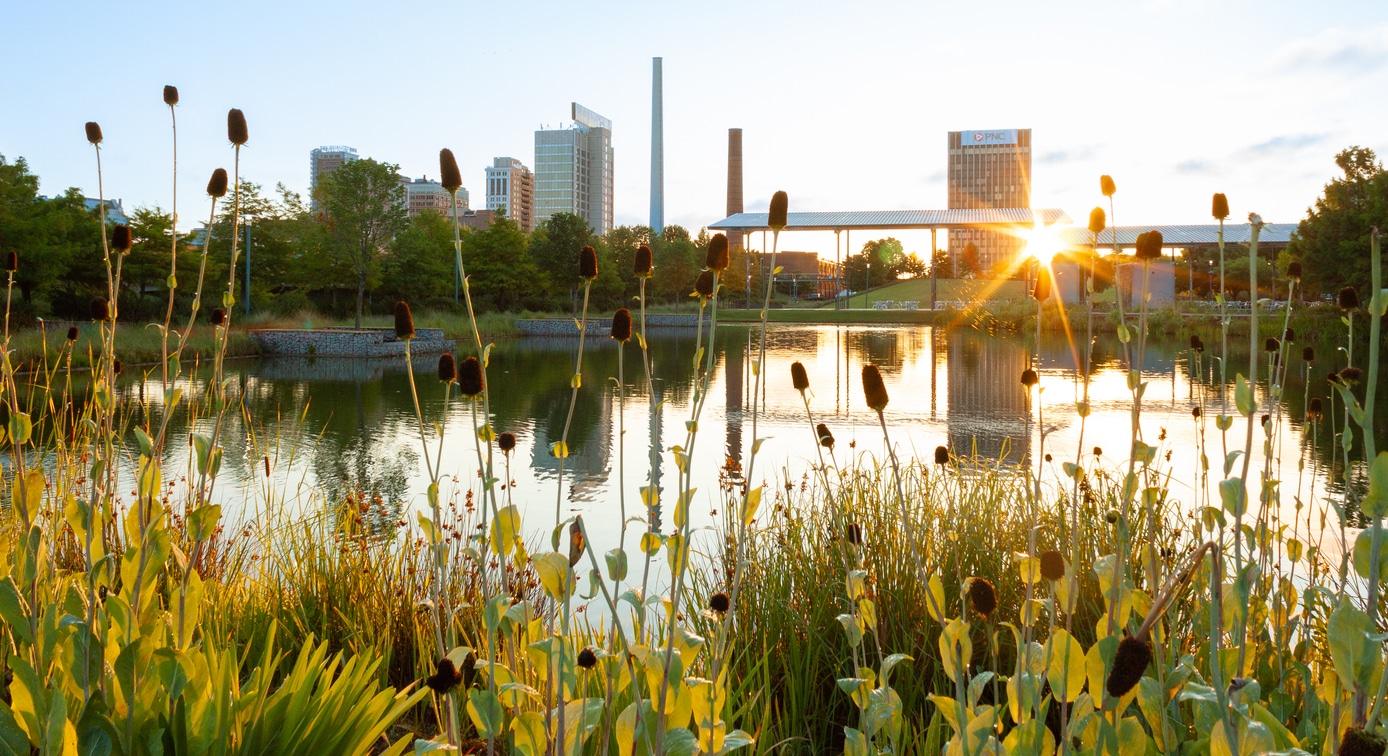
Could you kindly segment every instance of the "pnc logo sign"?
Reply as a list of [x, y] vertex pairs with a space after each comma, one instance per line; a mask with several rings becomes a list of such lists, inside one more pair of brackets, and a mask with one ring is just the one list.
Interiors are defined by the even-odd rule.
[[1015, 145], [1017, 141], [1017, 132], [1014, 128], [1009, 130], [981, 130], [965, 132], [961, 141], [965, 144], [982, 145]]

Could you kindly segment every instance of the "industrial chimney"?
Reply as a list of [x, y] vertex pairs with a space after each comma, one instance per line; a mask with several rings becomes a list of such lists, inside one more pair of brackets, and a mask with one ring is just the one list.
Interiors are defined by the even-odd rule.
[[[744, 212], [743, 197], [743, 167], [742, 128], [730, 128], [728, 134], [727, 195], [726, 215], [730, 216]], [[729, 233], [730, 246], [735, 248], [743, 246], [743, 236], [739, 233]]]
[[653, 57], [652, 97], [650, 223], [653, 235], [659, 236], [663, 229], [663, 111], [662, 57]]

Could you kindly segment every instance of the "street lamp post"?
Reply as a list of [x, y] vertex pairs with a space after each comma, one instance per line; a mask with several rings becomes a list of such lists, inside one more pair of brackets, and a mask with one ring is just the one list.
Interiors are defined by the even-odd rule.
[[249, 319], [250, 313], [251, 255], [251, 225], [248, 219], [246, 226], [246, 238], [245, 243], [246, 253], [245, 284], [243, 293], [245, 300], [244, 309], [245, 317]]

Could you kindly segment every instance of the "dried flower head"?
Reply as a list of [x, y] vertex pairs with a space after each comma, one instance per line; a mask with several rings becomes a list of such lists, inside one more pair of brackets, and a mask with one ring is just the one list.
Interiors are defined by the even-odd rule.
[[393, 309], [394, 319], [394, 331], [397, 338], [402, 339], [412, 339], [415, 335], [415, 328], [410, 308], [407, 302], [401, 300], [396, 302]]
[[1036, 370], [1028, 368], [1022, 372], [1020, 380], [1021, 384], [1026, 388], [1030, 388], [1037, 385], [1039, 382], [1039, 376]]
[[862, 544], [862, 533], [861, 526], [855, 522], [847, 523], [845, 536], [849, 543], [856, 546]]
[[708, 607], [714, 612], [721, 614], [725, 614], [730, 608], [730, 600], [728, 594], [722, 592], [718, 592], [710, 596]]
[[598, 276], [598, 262], [596, 252], [591, 245], [586, 245], [581, 248], [579, 256], [579, 270], [581, 278], [590, 281], [594, 279]]
[[1296, 338], [1295, 330], [1289, 327], [1284, 330], [1283, 341], [1286, 342], [1295, 342]]
[[67, 340], [70, 342], [74, 342], [77, 340], [79, 332], [77, 326], [70, 326], [67, 333]]
[[103, 140], [103, 136], [101, 128], [97, 122], [86, 122], [85, 127], [86, 138], [91, 144], [96, 145], [100, 144]]
[[112, 365], [113, 373], [118, 376], [123, 372], [123, 362], [118, 359], [113, 359]]
[[576, 662], [578, 667], [585, 670], [589, 670], [596, 666], [598, 660], [596, 654], [591, 648], [586, 647], [578, 653]]
[[1046, 550], [1040, 556], [1040, 570], [1042, 577], [1048, 580], [1055, 581], [1064, 578], [1065, 574], [1065, 560], [1059, 551], [1055, 550]]
[[128, 252], [133, 247], [133, 239], [130, 226], [123, 224], [117, 224], [112, 228], [111, 245], [112, 249], [117, 252], [122, 253]]
[[630, 311], [626, 308], [620, 308], [614, 313], [611, 324], [611, 337], [620, 343], [624, 343], [632, 337], [632, 320]]
[[90, 303], [90, 315], [92, 320], [99, 321], [105, 321], [109, 319], [109, 305], [106, 299], [98, 296], [93, 298]]
[[867, 364], [862, 367], [862, 383], [867, 405], [872, 409], [880, 413], [884, 410], [890, 400], [879, 369], [875, 364]]
[[1340, 379], [1345, 383], [1352, 386], [1356, 385], [1362, 381], [1364, 374], [1363, 370], [1357, 367], [1349, 366], [1342, 369], [1339, 373]]
[[1303, 267], [1301, 261], [1293, 261], [1289, 262], [1286, 274], [1289, 279], [1296, 280], [1301, 280], [1303, 273]]
[[806, 370], [801, 362], [796, 361], [791, 364], [790, 368], [793, 388], [799, 392], [803, 392], [809, 389], [809, 382]]
[[1114, 662], [1106, 682], [1106, 689], [1109, 695], [1115, 698], [1120, 698], [1127, 694], [1140, 681], [1152, 659], [1152, 649], [1147, 641], [1131, 636], [1125, 636], [1120, 642], [1114, 658]]
[[1197, 352], [1203, 352], [1205, 347], [1201, 338], [1198, 334], [1192, 334], [1189, 341], [1191, 349]]
[[1265, 344], [1264, 346], [1265, 352], [1272, 353], [1278, 352], [1280, 347], [1280, 343], [1278, 339], [1274, 337], [1269, 337], [1265, 340]]
[[216, 326], [220, 326], [224, 324], [226, 320], [226, 310], [220, 307], [217, 307], [212, 310], [209, 317], [211, 325]]
[[816, 434], [818, 442], [821, 446], [832, 450], [834, 443], [834, 437], [825, 423], [819, 423], [816, 427]]
[[218, 168], [213, 171], [206, 189], [208, 195], [215, 198], [219, 198], [224, 197], [227, 192], [228, 186], [228, 176], [227, 171], [223, 168]]
[[440, 151], [439, 157], [440, 165], [440, 184], [447, 192], [454, 193], [462, 186], [461, 174], [455, 157], [451, 149], [445, 148]]
[[1160, 258], [1163, 244], [1163, 238], [1161, 232], [1155, 229], [1138, 235], [1136, 243], [1136, 257], [1140, 260], [1152, 260]]
[[1214, 193], [1212, 200], [1212, 216], [1220, 221], [1228, 218], [1230, 214], [1229, 208], [1226, 196], [1222, 193]]
[[485, 388], [485, 382], [480, 361], [474, 356], [465, 357], [459, 366], [458, 376], [459, 390], [462, 395], [474, 398], [482, 394]]
[[446, 383], [450, 383], [457, 379], [457, 369], [456, 360], [452, 352], [445, 352], [440, 355], [437, 368], [437, 374], [440, 381]]
[[1202, 415], [1202, 410], [1200, 406], [1197, 405], [1192, 407], [1192, 415], [1194, 419], [1198, 420]]
[[1092, 209], [1089, 217], [1088, 230], [1092, 233], [1096, 235], [1103, 232], [1106, 228], [1106, 215], [1105, 210], [1101, 207], [1096, 207]]
[[700, 273], [695, 282], [695, 293], [701, 297], [706, 298], [712, 297], [714, 293], [715, 283], [714, 275], [712, 271], [705, 270]]
[[1309, 345], [1303, 347], [1302, 354], [1302, 358], [1305, 362], [1309, 363], [1314, 361], [1314, 348]]
[[1309, 405], [1309, 413], [1314, 416], [1318, 416], [1322, 414], [1323, 406], [1322, 399], [1318, 397], [1311, 399]]
[[1116, 186], [1114, 181], [1110, 175], [1101, 175], [1100, 179], [1101, 191], [1102, 194], [1107, 197], [1112, 197], [1116, 192]]
[[501, 433], [498, 437], [497, 444], [499, 449], [504, 453], [508, 453], [515, 449], [516, 445], [516, 437], [514, 433], [509, 431]]
[[462, 672], [458, 670], [449, 658], [445, 657], [436, 661], [436, 672], [425, 680], [427, 686], [439, 694], [447, 693], [460, 684], [463, 678]]
[[1038, 270], [1037, 275], [1032, 292], [1032, 297], [1039, 302], [1047, 300], [1051, 294], [1051, 277], [1049, 268], [1043, 264]]
[[985, 616], [989, 616], [997, 609], [997, 597], [993, 584], [985, 578], [975, 576], [968, 579], [967, 592], [971, 606], [976, 613]]
[[777, 191], [773, 196], [770, 202], [768, 217], [768, 226], [771, 230], [776, 231], [782, 230], [787, 225], [788, 213], [788, 195], [783, 191]]
[[1388, 745], [1383, 736], [1359, 727], [1349, 727], [1344, 731], [1338, 751], [1336, 756], [1383, 756]]
[[1337, 298], [1338, 306], [1343, 310], [1353, 310], [1359, 308], [1359, 299], [1356, 290], [1350, 286], [1346, 286], [1339, 291]]
[[725, 234], [720, 233], [713, 236], [710, 241], [706, 253], [705, 268], [718, 271], [726, 270], [730, 264], [729, 242]]
[[1094, 446], [1092, 452], [1095, 457], [1101, 457], [1103, 454], [1102, 448], [1099, 446]]
[[16, 251], [10, 250], [6, 256], [5, 269], [9, 272], [16, 272], [18, 265], [18, 257]]
[[166, 105], [172, 107], [178, 104], [179, 100], [179, 95], [177, 87], [172, 85], [165, 85], [163, 88], [163, 100]]
[[634, 273], [639, 278], [645, 278], [651, 276], [653, 268], [653, 256], [651, 248], [646, 245], [641, 245], [636, 252], [634, 260]]
[[1105, 515], [1105, 519], [1108, 524], [1116, 524], [1120, 518], [1120, 514], [1117, 510], [1109, 509]]
[[1333, 384], [1342, 384], [1338, 371], [1331, 370], [1326, 379], [1328, 383]]
[[248, 132], [246, 120], [243, 112], [239, 109], [234, 108], [229, 110], [227, 120], [227, 127], [228, 139], [233, 145], [242, 146], [246, 144], [248, 140]]
[[948, 447], [943, 445], [935, 447], [934, 454], [934, 463], [937, 465], [948, 465], [950, 461], [950, 453]]

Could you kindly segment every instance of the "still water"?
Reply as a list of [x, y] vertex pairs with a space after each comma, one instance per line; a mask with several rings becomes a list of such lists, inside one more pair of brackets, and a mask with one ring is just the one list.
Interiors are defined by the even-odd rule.
[[[755, 434], [766, 439], [758, 454], [755, 479], [776, 491], [787, 481], [800, 482], [817, 452], [801, 398], [791, 385], [789, 363], [804, 362], [811, 384], [810, 410], [835, 433], [839, 463], [856, 454], [885, 454], [876, 415], [863, 404], [859, 372], [867, 362], [879, 365], [891, 397], [886, 417], [899, 452], [929, 458], [940, 444], [984, 459], [1036, 466], [1044, 421], [1045, 448], [1055, 461], [1040, 464], [1046, 486], [1061, 486], [1061, 465], [1081, 453], [1076, 402], [1083, 394], [1071, 347], [1059, 337], [1043, 337], [1039, 358], [1029, 338], [919, 327], [774, 326], [769, 335], [763, 411]], [[670, 501], [676, 477], [671, 445], [684, 444], [694, 382], [695, 334], [691, 328], [650, 334], [650, 353], [661, 422], [652, 427], [639, 347], [632, 341], [624, 351], [625, 410], [617, 388], [618, 346], [608, 338], [588, 338], [582, 365], [583, 379], [567, 440], [571, 451], [559, 489], [559, 462], [548, 450], [560, 439], [568, 415], [577, 339], [526, 338], [501, 342], [493, 349], [489, 372], [493, 427], [519, 438], [509, 466], [510, 494], [522, 511], [527, 534], [547, 536], [557, 518], [582, 514], [600, 551], [616, 545], [623, 496], [628, 517], [642, 514], [638, 488], [648, 483], [652, 445], [659, 450], [654, 474]], [[226, 456], [217, 494], [230, 518], [251, 519], [268, 505], [310, 512], [354, 489], [408, 509], [425, 507], [427, 479], [407, 376], [401, 360], [265, 358], [229, 362], [228, 371], [245, 400], [246, 413], [232, 418], [225, 434]], [[1196, 363], [1185, 344], [1157, 339], [1147, 345], [1142, 437], [1170, 461], [1172, 496], [1189, 508], [1206, 500], [1195, 489], [1198, 428], [1191, 408], [1203, 402], [1213, 487], [1223, 456], [1213, 419], [1222, 403], [1211, 353]], [[719, 483], [740, 479], [753, 443], [751, 409], [756, 331], [743, 326], [719, 327], [713, 349], [715, 367], [693, 457], [696, 524], [711, 524], [724, 503]], [[1287, 515], [1296, 495], [1309, 503], [1341, 488], [1331, 435], [1323, 426], [1314, 441], [1305, 422], [1304, 392], [1328, 398], [1327, 365], [1318, 363], [1308, 381], [1297, 344], [1275, 434]], [[1120, 342], [1102, 337], [1094, 344], [1089, 418], [1083, 441], [1084, 464], [1092, 468], [1094, 447], [1102, 448], [1101, 466], [1126, 470], [1131, 404]], [[416, 361], [417, 382], [433, 456], [435, 423], [443, 428], [444, 493], [464, 499], [479, 483], [471, 404], [455, 397], [446, 407], [432, 357]], [[129, 369], [121, 389], [126, 399], [159, 396], [157, 373], [144, 382]], [[1028, 396], [1018, 379], [1034, 359], [1039, 363], [1042, 391]], [[1229, 372], [1247, 372], [1247, 339], [1236, 339]], [[1243, 447], [1245, 425], [1238, 417], [1229, 436], [1230, 449]], [[172, 468], [186, 466], [187, 448], [169, 451]], [[1263, 467], [1260, 431], [1251, 469]], [[1258, 388], [1260, 412], [1267, 411], [1265, 385]], [[206, 389], [195, 379], [185, 386], [190, 395]], [[170, 435], [187, 438], [186, 418]], [[1330, 357], [1334, 346], [1317, 344], [1317, 353]], [[1298, 459], [1306, 460], [1305, 474], [1297, 476]], [[1235, 415], [1231, 390], [1226, 411]]]

